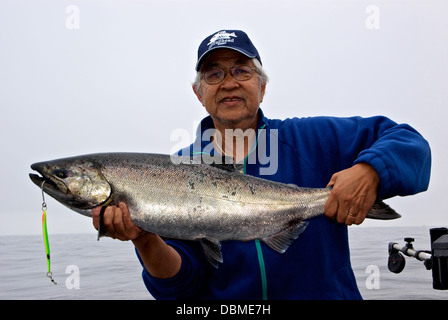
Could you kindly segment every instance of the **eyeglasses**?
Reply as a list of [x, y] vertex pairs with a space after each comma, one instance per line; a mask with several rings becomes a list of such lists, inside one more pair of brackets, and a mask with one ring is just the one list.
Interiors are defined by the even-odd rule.
[[246, 81], [252, 78], [253, 74], [256, 69], [249, 66], [231, 66], [233, 67], [215, 68], [211, 69], [207, 71], [205, 71], [202, 77], [207, 84], [213, 85], [221, 83], [225, 78], [227, 73], [224, 69], [230, 69], [230, 73], [232, 77], [236, 80], [241, 81]]

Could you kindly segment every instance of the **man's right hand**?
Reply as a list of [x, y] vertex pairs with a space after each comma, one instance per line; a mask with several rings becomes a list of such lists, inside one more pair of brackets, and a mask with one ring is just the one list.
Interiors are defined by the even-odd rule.
[[[180, 256], [176, 250], [167, 244], [157, 235], [146, 231], [136, 226], [132, 220], [128, 209], [125, 203], [119, 203], [119, 206], [108, 206], [104, 212], [103, 223], [105, 228], [106, 236], [124, 241], [131, 240], [136, 248], [142, 260], [146, 270], [154, 277], [161, 278], [169, 278], [177, 274], [180, 269], [182, 261]], [[101, 207], [97, 207], [92, 210], [93, 225], [98, 231]]]
[[[131, 220], [129, 211], [126, 205], [121, 202], [118, 207], [114, 205], [115, 206], [108, 206], [104, 213], [103, 219], [103, 223], [105, 227], [106, 232], [106, 236], [124, 241], [130, 240], [133, 241], [142, 236], [146, 234], [147, 232], [136, 226]], [[102, 207], [97, 207], [92, 210], [93, 223], [94, 227], [98, 230], [99, 224], [99, 220], [100, 212]]]

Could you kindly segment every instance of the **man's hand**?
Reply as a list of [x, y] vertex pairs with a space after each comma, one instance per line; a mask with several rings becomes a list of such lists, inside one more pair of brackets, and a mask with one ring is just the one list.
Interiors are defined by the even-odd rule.
[[373, 205], [377, 197], [377, 191], [379, 183], [379, 177], [375, 170], [369, 164], [363, 163], [359, 163], [348, 169], [335, 173], [326, 187], [333, 187], [325, 206], [325, 215], [330, 218], [336, 219], [340, 223], [344, 223], [348, 225], [356, 224], [358, 225], [362, 223], [370, 209]]
[[[124, 241], [129, 240], [135, 240], [146, 233], [145, 231], [135, 225], [131, 220], [129, 211], [127, 207], [124, 203], [119, 203], [119, 206], [109, 206], [105, 209], [103, 220], [106, 231], [107, 236], [112, 238], [117, 239]], [[99, 226], [99, 218], [101, 207], [97, 207], [92, 210], [93, 224], [97, 230]]]
[[[136, 226], [131, 219], [129, 211], [125, 203], [119, 203], [119, 206], [110, 206], [105, 209], [103, 220], [107, 236], [124, 241], [128, 240], [132, 241], [140, 256], [147, 271], [153, 276], [157, 278], [170, 278], [177, 274], [180, 269], [182, 261], [181, 257], [175, 249], [168, 245], [156, 234], [147, 232]], [[99, 226], [99, 218], [101, 207], [97, 207], [92, 210], [93, 224], [97, 230]]]

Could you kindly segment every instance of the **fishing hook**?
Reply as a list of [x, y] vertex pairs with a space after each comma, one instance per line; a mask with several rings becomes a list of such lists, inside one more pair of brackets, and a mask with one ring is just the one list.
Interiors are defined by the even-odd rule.
[[45, 180], [44, 180], [41, 185], [42, 197], [42, 209], [43, 211], [47, 209], [47, 206], [45, 200], [44, 192], [44, 188]]

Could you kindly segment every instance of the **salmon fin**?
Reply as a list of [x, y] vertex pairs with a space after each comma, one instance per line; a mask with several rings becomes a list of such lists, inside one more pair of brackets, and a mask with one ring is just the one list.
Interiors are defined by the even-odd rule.
[[308, 225], [308, 221], [300, 221], [300, 222], [291, 227], [290, 227], [285, 230], [266, 238], [261, 239], [264, 243], [274, 250], [280, 253], [284, 253], [292, 243], [294, 241], [302, 234]]
[[218, 268], [219, 263], [222, 263], [223, 261], [221, 250], [221, 246], [220, 242], [214, 239], [206, 238], [202, 238], [198, 240], [202, 246], [204, 253], [206, 257], [209, 262], [213, 267]]
[[211, 163], [210, 162], [210, 166], [226, 171], [231, 172], [238, 172], [238, 170], [235, 166], [235, 164], [232, 157], [224, 156], [220, 157], [216, 155], [214, 156], [215, 158], [217, 160]]
[[233, 164], [227, 164], [223, 163], [221, 164], [210, 164], [210, 166], [229, 172], [238, 172], [238, 171], [234, 166]]
[[396, 219], [401, 217], [401, 215], [399, 214], [393, 209], [388, 205], [381, 200], [377, 200], [372, 207], [368, 213], [366, 217], [366, 218], [384, 220], [389, 220]]

